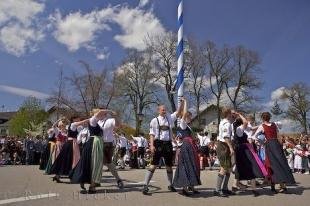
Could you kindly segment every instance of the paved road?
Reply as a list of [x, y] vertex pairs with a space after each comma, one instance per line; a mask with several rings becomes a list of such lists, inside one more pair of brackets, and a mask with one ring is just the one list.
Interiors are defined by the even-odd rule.
[[[92, 195], [85, 195], [79, 194], [79, 186], [70, 184], [68, 179], [63, 179], [68, 183], [58, 183], [52, 182], [52, 177], [45, 175], [34, 166], [10, 166], [0, 168], [0, 204], [8, 205], [55, 206], [70, 205], [74, 206], [91, 205], [107, 205], [111, 206], [115, 205], [120, 206], [126, 205], [139, 206], [164, 206], [168, 205], [187, 206], [205, 205], [210, 206], [214, 205], [219, 206], [235, 205], [242, 206], [266, 206], [273, 205], [290, 206], [294, 205], [303, 206], [310, 205], [310, 175], [294, 175], [299, 185], [290, 187], [289, 191], [293, 194], [282, 194], [272, 195], [268, 188], [258, 190], [262, 195], [255, 198], [248, 192], [244, 192], [237, 196], [232, 196], [228, 198], [223, 198], [213, 197], [212, 193], [216, 178], [217, 173], [214, 171], [203, 171], [201, 175], [202, 179], [203, 185], [198, 188], [202, 194], [191, 197], [184, 197], [177, 193], [168, 192], [166, 176], [164, 168], [155, 172], [151, 189], [153, 195], [149, 196], [145, 196], [140, 192], [141, 188], [141, 182], [144, 178], [145, 170], [136, 170], [120, 171], [120, 175], [125, 181], [126, 187], [123, 191], [119, 191], [115, 185], [115, 181], [108, 172], [103, 172], [102, 187], [98, 188], [98, 194]], [[11, 200], [18, 202], [3, 204]], [[29, 200], [29, 199], [38, 197], [42, 199]], [[55, 197], [51, 197], [55, 194], [59, 195]]]

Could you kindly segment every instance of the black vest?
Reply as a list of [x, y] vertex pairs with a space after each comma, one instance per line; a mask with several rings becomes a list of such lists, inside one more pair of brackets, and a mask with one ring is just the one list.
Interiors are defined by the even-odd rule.
[[248, 143], [248, 137], [246, 133], [244, 131], [242, 137], [239, 137], [236, 132], [237, 126], [233, 124], [234, 130], [234, 134], [233, 141], [235, 145], [236, 146], [240, 145], [244, 143]]
[[103, 131], [102, 130], [100, 126], [98, 124], [94, 127], [93, 128], [90, 124], [88, 125], [89, 129], [90, 136], [102, 136]]
[[77, 130], [75, 131], [71, 130], [71, 124], [73, 123], [70, 123], [68, 130], [68, 137], [70, 137], [76, 139], [78, 135], [78, 131]]
[[186, 129], [181, 129], [179, 126], [177, 130], [177, 135], [181, 136], [183, 138], [188, 137], [192, 137], [192, 131], [188, 125]]

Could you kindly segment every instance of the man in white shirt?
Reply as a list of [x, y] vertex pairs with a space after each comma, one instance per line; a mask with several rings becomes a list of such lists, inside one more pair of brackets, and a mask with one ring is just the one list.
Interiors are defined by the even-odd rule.
[[141, 166], [144, 170], [145, 167], [145, 163], [144, 160], [145, 150], [147, 146], [147, 140], [144, 138], [142, 133], [138, 136], [140, 137], [134, 137], [132, 136], [133, 139], [137, 142], [138, 150], [138, 165], [139, 169]]
[[158, 110], [159, 116], [153, 119], [150, 124], [150, 149], [152, 154], [152, 158], [151, 165], [145, 176], [145, 184], [142, 192], [145, 195], [147, 195], [149, 191], [148, 186], [157, 166], [158, 166], [161, 158], [163, 157], [165, 161], [167, 173], [169, 184], [168, 189], [174, 192], [177, 190], [172, 186], [173, 176], [173, 172], [172, 168], [173, 164], [173, 157], [172, 136], [172, 129], [177, 118], [181, 116], [181, 110], [182, 112], [184, 102], [182, 101], [180, 106], [177, 111], [170, 115], [166, 114], [166, 107], [163, 105], [159, 105]]
[[124, 157], [126, 153], [128, 144], [128, 141], [124, 134], [122, 134], [118, 136], [117, 140], [117, 144], [119, 148], [119, 155], [120, 159], [121, 169], [125, 169], [125, 166]]
[[219, 134], [217, 138], [218, 142], [216, 151], [220, 164], [220, 169], [217, 180], [216, 190], [214, 191], [214, 195], [221, 197], [227, 197], [227, 195], [232, 195], [233, 193], [232, 192], [228, 190], [228, 184], [230, 176], [230, 174], [232, 166], [231, 157], [233, 157], [234, 153], [234, 151], [231, 143], [232, 137], [232, 124], [233, 118], [231, 109], [225, 108], [222, 112], [223, 119], [221, 121], [219, 125]]
[[96, 118], [96, 116], [93, 116], [90, 120], [90, 124], [91, 126], [95, 126], [98, 124], [102, 130], [102, 136], [104, 143], [103, 149], [103, 153], [104, 159], [103, 164], [107, 166], [112, 175], [116, 178], [118, 187], [121, 189], [124, 187], [123, 182], [120, 178], [117, 171], [116, 170], [115, 165], [112, 161], [112, 159], [114, 152], [114, 146], [115, 140], [114, 133], [114, 129], [120, 125], [120, 121], [119, 117], [116, 112], [109, 110], [101, 110], [97, 115], [97, 116], [101, 116], [104, 118]]
[[208, 132], [201, 132], [203, 133], [198, 133], [197, 136], [199, 140], [199, 144], [200, 162], [200, 168], [202, 171], [205, 167], [204, 162], [208, 161], [209, 166], [211, 169], [211, 162], [209, 156], [209, 143], [211, 142], [210, 137], [208, 134]]

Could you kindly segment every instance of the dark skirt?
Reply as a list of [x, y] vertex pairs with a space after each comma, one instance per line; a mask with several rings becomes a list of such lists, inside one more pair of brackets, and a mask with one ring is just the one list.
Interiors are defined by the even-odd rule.
[[181, 146], [179, 155], [178, 160], [178, 165], [176, 169], [174, 177], [173, 184], [176, 187], [183, 187], [201, 185], [199, 164], [198, 149], [196, 145], [193, 142], [191, 138], [187, 137], [188, 138], [184, 138], [182, 146]]
[[277, 139], [271, 139], [267, 141], [266, 146], [266, 156], [265, 165], [268, 172], [268, 177], [271, 178], [271, 181], [276, 184], [279, 183], [284, 183], [293, 184], [296, 182], [295, 181], [290, 168], [281, 145], [278, 141]]
[[54, 174], [59, 175], [68, 176], [71, 170], [72, 170], [73, 152], [73, 142], [72, 140], [68, 140], [68, 141], [64, 143], [60, 152], [51, 168], [49, 175], [50, 174]]
[[217, 144], [216, 152], [217, 154], [218, 160], [219, 158], [220, 166], [222, 167], [226, 170], [227, 170], [231, 169], [232, 165], [231, 158], [231, 154], [230, 149], [227, 143], [219, 141]]
[[72, 174], [70, 177], [72, 183], [91, 183], [92, 171], [91, 167], [92, 163], [91, 164], [92, 158], [92, 151], [94, 138], [95, 137], [91, 136], [88, 141], [84, 143], [82, 151], [81, 157]]
[[200, 146], [200, 147], [199, 151], [200, 155], [209, 157], [209, 147], [207, 146]]
[[45, 170], [47, 166], [50, 155], [50, 142], [44, 146], [44, 149], [42, 153], [41, 152], [40, 163], [39, 169], [41, 170]]
[[251, 180], [257, 178], [262, 178], [266, 176], [267, 172], [263, 164], [256, 154], [254, 149], [251, 144], [247, 143], [243, 143], [243, 144], [236, 145], [235, 150], [235, 154], [236, 168], [235, 175], [236, 179], [241, 180]]
[[56, 157], [56, 147], [57, 147], [55, 142], [49, 142], [49, 156], [47, 164], [45, 170], [45, 174], [50, 174], [51, 168]]

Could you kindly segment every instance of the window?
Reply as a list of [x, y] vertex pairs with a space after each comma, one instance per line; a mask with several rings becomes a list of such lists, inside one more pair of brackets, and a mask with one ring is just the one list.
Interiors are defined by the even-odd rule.
[[2, 128], [1, 130], [0, 128], [0, 135], [6, 135], [7, 133], [6, 134], [6, 129]]

